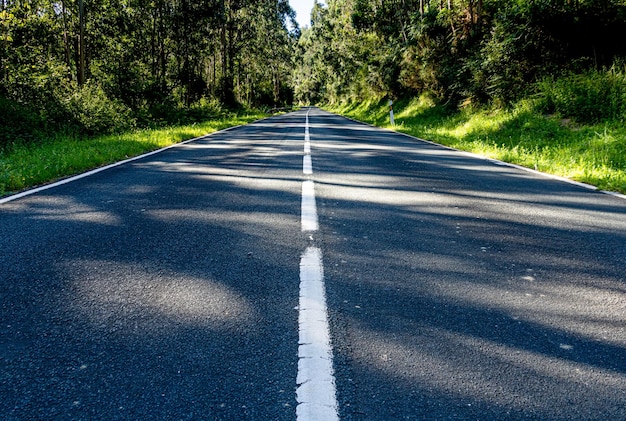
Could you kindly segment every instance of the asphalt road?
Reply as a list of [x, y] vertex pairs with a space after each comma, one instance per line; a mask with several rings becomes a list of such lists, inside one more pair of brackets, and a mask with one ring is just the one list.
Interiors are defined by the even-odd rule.
[[[217, 134], [56, 187], [0, 205], [0, 418], [10, 420], [140, 420], [294, 420], [297, 406], [299, 261], [305, 249], [315, 245], [322, 254], [339, 417], [347, 420], [626, 419], [626, 200], [350, 121], [316, 109], [307, 109]], [[301, 232], [301, 199], [303, 180], [314, 180], [319, 228], [314, 232]], [[302, 174], [305, 113], [309, 112], [312, 175]]]

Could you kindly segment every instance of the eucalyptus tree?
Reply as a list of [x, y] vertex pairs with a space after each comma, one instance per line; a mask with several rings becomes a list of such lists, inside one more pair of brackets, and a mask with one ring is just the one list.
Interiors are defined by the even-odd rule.
[[321, 101], [336, 102], [346, 98], [363, 98], [363, 91], [377, 90], [372, 64], [375, 54], [380, 51], [380, 43], [376, 34], [359, 31], [352, 22], [352, 15], [355, 4], [354, 0], [328, 0], [326, 7], [316, 1], [312, 10], [310, 29], [303, 31], [297, 50], [299, 58], [294, 73], [294, 82], [298, 100], [305, 103]]
[[292, 31], [295, 15], [287, 0], [0, 0], [0, 94], [2, 102], [16, 101], [35, 110], [46, 121], [71, 122], [78, 106], [100, 103], [104, 107], [107, 101], [116, 104], [122, 103], [143, 119], [159, 118], [172, 110], [189, 107], [203, 99], [219, 98], [228, 105], [235, 105], [239, 102], [272, 104], [287, 101], [291, 92], [289, 73], [292, 51], [297, 32]]
[[545, 75], [570, 70], [607, 66], [626, 56], [626, 44], [615, 41], [626, 33], [626, 2], [621, 0], [328, 0], [326, 8], [316, 6], [318, 20], [300, 43], [301, 56], [308, 60], [307, 68], [299, 68], [296, 73], [297, 91], [300, 98], [320, 96], [326, 101], [335, 101], [347, 97], [409, 96], [425, 91], [433, 92], [444, 101], [454, 104], [460, 101], [483, 102], [509, 102], [528, 92], [528, 86]]
[[238, 101], [251, 103], [268, 102], [278, 102], [280, 98], [281, 86], [287, 82], [289, 65], [291, 61], [291, 45], [295, 41], [289, 29], [295, 25], [295, 13], [291, 8], [287, 0], [221, 0], [220, 47], [222, 61], [221, 66], [221, 99], [229, 105]]

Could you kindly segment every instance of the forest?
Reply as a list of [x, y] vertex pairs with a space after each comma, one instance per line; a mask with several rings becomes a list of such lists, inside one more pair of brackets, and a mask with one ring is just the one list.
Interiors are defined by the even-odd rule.
[[293, 101], [291, 83], [292, 56], [299, 33], [294, 27], [295, 15], [287, 0], [0, 0], [0, 145], [39, 138], [50, 132], [69, 132], [86, 136], [127, 131], [139, 127], [187, 123], [213, 117], [226, 109], [289, 103]]
[[[626, 193], [626, 14], [626, 0], [328, 0], [314, 4], [310, 28], [304, 28], [298, 40], [293, 81], [294, 97], [297, 102], [319, 104], [337, 113], [459, 149], [593, 185], [599, 189]], [[389, 100], [393, 101], [396, 125], [390, 124]]]
[[297, 47], [301, 62], [294, 76], [294, 87], [297, 99], [304, 102], [336, 102], [348, 99], [359, 100], [373, 96], [404, 97], [418, 95], [426, 91], [443, 101], [454, 105], [495, 103], [505, 105], [533, 93], [534, 84], [546, 79], [611, 69], [619, 71], [623, 82], [624, 58], [626, 54], [626, 2], [622, 0], [327, 0], [327, 8], [317, 2], [312, 14], [312, 26], [303, 31]]
[[317, 1], [312, 11], [310, 27], [298, 28], [288, 0], [0, 0], [0, 146], [36, 138], [50, 132], [69, 132], [86, 136], [127, 131], [136, 128], [188, 123], [210, 118], [228, 109], [274, 107], [295, 104], [339, 104], [378, 98], [411, 98], [427, 93], [438, 103], [457, 109], [470, 105], [506, 107], [524, 97], [541, 96], [546, 113], [558, 112], [584, 122], [626, 118], [626, 0], [335, 0]]

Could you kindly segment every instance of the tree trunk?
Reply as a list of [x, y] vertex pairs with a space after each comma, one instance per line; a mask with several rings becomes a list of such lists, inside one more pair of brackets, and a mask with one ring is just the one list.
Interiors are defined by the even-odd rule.
[[[3, 44], [0, 44], [0, 85], [8, 79], [8, 70], [5, 69], [4, 62], [4, 58], [8, 51], [8, 34], [0, 33], [0, 42]], [[5, 9], [5, 0], [0, 0], [0, 12]]]
[[224, 20], [222, 24], [221, 33], [222, 63], [222, 75], [221, 92], [222, 100], [226, 105], [235, 106], [234, 89], [234, 59], [235, 61], [234, 43], [235, 31], [234, 18], [231, 1], [227, 0], [224, 3]]
[[83, 0], [78, 0], [79, 12], [79, 39], [78, 46], [79, 50], [78, 57], [79, 55], [78, 72], [78, 76], [77, 78], [79, 86], [83, 86], [85, 82], [85, 69], [86, 65], [85, 52], [85, 23], [84, 4]]
[[221, 86], [220, 86], [222, 101], [226, 102], [229, 95], [228, 92], [229, 88], [228, 85], [228, 60], [229, 62], [228, 56], [227, 33], [227, 18], [225, 17], [221, 29], [220, 38], [222, 57]]
[[65, 1], [62, 1], [62, 8], [63, 32], [63, 38], [65, 59], [65, 63], [67, 67], [68, 77], [69, 81], [71, 81], [73, 77], [71, 69], [71, 61], [70, 44], [70, 40], [68, 34], [67, 16], [67, 12], [66, 8]]

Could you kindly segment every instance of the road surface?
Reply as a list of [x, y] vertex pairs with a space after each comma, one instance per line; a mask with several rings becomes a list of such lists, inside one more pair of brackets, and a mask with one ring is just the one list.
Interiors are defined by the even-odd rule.
[[225, 131], [4, 203], [0, 205], [0, 412], [6, 420], [73, 419], [249, 420], [340, 419], [350, 420], [529, 419], [626, 419], [626, 200], [358, 123], [312, 108]]

